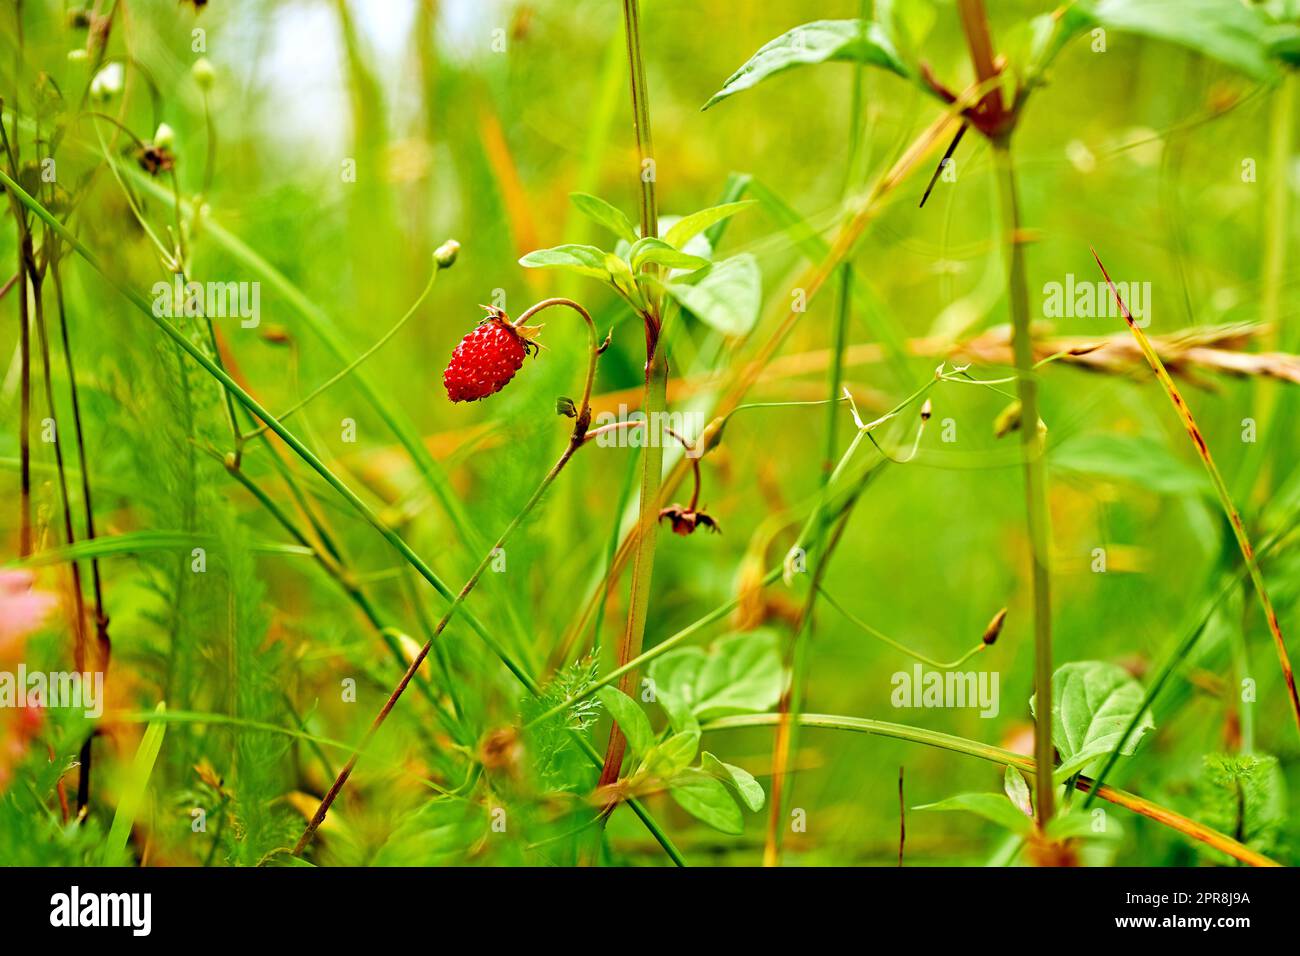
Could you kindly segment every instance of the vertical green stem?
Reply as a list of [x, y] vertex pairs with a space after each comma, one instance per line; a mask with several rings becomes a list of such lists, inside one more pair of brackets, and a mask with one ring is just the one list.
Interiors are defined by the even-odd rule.
[[[668, 368], [665, 350], [660, 347], [661, 319], [656, 296], [651, 294], [649, 307], [644, 315], [647, 353], [642, 411], [647, 416], [647, 438], [643, 457], [629, 611], [618, 659], [620, 666], [639, 655], [643, 644], [657, 539], [658, 499], [662, 481], [663, 443], [655, 428], [666, 408]], [[631, 94], [639, 161], [641, 235], [658, 236], [655, 179], [646, 76], [641, 47], [638, 0], [624, 0], [624, 20], [631, 79]], [[605, 787], [617, 780], [627, 742], [616, 724], [611, 731], [599, 784]], [[635, 679], [635, 672], [629, 670], [620, 681], [620, 690], [629, 691]]]
[[1044, 447], [1038, 424], [1040, 420], [1038, 382], [1034, 369], [1029, 304], [1015, 171], [1008, 137], [993, 140], [993, 151], [1002, 205], [1002, 225], [1008, 258], [1008, 293], [1013, 324], [1013, 347], [1017, 371], [1027, 517], [1031, 560], [1035, 658], [1034, 685], [1038, 703], [1035, 718], [1035, 759], [1040, 772], [1035, 775], [1036, 819], [1042, 828], [1053, 816], [1054, 792], [1050, 769], [1054, 764], [1052, 739], [1051, 686], [1052, 675], [1051, 598], [1048, 559], [1049, 522]]
[[639, 0], [623, 0], [625, 31], [631, 76], [631, 92], [634, 123], [639, 160], [640, 200], [640, 218], [643, 236], [658, 236], [655, 184], [657, 172], [655, 168], [648, 99], [648, 90], [640, 39]]

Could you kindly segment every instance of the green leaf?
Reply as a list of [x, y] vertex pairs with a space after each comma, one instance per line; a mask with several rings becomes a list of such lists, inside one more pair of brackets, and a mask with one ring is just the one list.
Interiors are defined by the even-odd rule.
[[[166, 720], [158, 719], [150, 722], [133, 759], [128, 780], [115, 810], [109, 833], [104, 844], [104, 864], [113, 865], [123, 857], [131, 832], [144, 801], [149, 781], [163, 742], [166, 728]], [[166, 714], [165, 702], [160, 701], [153, 712], [160, 717]]]
[[628, 217], [621, 211], [604, 200], [592, 195], [580, 192], [570, 193], [570, 198], [576, 208], [593, 221], [607, 228], [620, 238], [633, 243], [637, 238], [636, 231]]
[[648, 674], [654, 682], [656, 698], [668, 713], [674, 728], [684, 729], [692, 718], [701, 722], [727, 715], [763, 712], [777, 703], [785, 686], [786, 676], [781, 662], [776, 632], [761, 629], [726, 636], [717, 640], [708, 654], [696, 647], [675, 650], [652, 662]]
[[756, 204], [754, 200], [745, 200], [718, 205], [698, 211], [682, 218], [668, 228], [661, 238], [671, 246], [678, 249], [683, 248], [686, 242], [701, 232], [747, 208]]
[[694, 282], [668, 282], [667, 290], [679, 304], [702, 321], [726, 335], [739, 336], [747, 334], [757, 322], [761, 301], [761, 276], [757, 261], [752, 254], [743, 253], [717, 263], [693, 276]]
[[730, 834], [740, 834], [743, 830], [743, 819], [740, 809], [725, 786], [717, 778], [699, 769], [688, 769], [681, 772], [669, 785], [669, 793], [680, 806], [694, 817], [722, 832]]
[[964, 811], [973, 813], [997, 824], [1019, 835], [1028, 835], [1032, 830], [1033, 824], [1031, 818], [1026, 816], [1001, 795], [986, 793], [969, 793], [957, 795], [944, 801], [912, 808], [917, 810], [952, 811]]
[[713, 95], [704, 106], [706, 110], [735, 93], [748, 89], [770, 77], [795, 67], [829, 61], [859, 62], [882, 67], [904, 77], [909, 73], [882, 28], [877, 24], [852, 19], [848, 20], [820, 20], [796, 27], [766, 44], [748, 61], [729, 77], [718, 92]]
[[586, 245], [567, 244], [551, 248], [530, 252], [519, 260], [519, 264], [529, 268], [556, 268], [609, 282], [609, 275], [605, 261], [606, 253], [598, 248]]
[[631, 268], [635, 270], [647, 263], [653, 263], [674, 269], [682, 269], [697, 270], [710, 264], [708, 259], [686, 253], [678, 250], [664, 240], [652, 237], [639, 239], [632, 245], [629, 255]]
[[616, 688], [607, 686], [599, 689], [596, 694], [608, 710], [627, 740], [633, 755], [639, 758], [645, 756], [654, 745], [654, 734], [649, 721], [640, 705], [625, 694]]
[[702, 754], [701, 763], [702, 769], [716, 776], [731, 787], [750, 811], [757, 812], [764, 806], [765, 794], [763, 788], [749, 772], [740, 767], [725, 763], [706, 750]]
[[1266, 23], [1257, 11], [1236, 0], [1081, 0], [1064, 10], [1054, 31], [1049, 31], [1046, 24], [1036, 31], [1034, 69], [1043, 69], [1070, 40], [1082, 33], [1098, 28], [1147, 37], [1181, 46], [1232, 67], [1260, 81], [1272, 81], [1279, 75], [1276, 65], [1270, 60], [1267, 46]]
[[774, 631], [756, 630], [730, 635], [719, 639], [703, 663], [695, 683], [693, 713], [702, 722], [728, 715], [766, 711], [777, 703], [785, 687], [786, 678], [778, 648], [778, 637]]
[[675, 649], [652, 661], [648, 670], [648, 676], [653, 684], [655, 699], [665, 711], [674, 730], [681, 731], [698, 728], [699, 723], [693, 712], [695, 697], [695, 683], [706, 659], [706, 651], [697, 647]]
[[1028, 785], [1022, 774], [1015, 767], [1007, 766], [1004, 775], [1004, 790], [1008, 798], [1014, 806], [1028, 817], [1034, 817], [1031, 797]]
[[[1156, 726], [1149, 710], [1144, 711], [1128, 740], [1120, 741], [1125, 730], [1142, 705], [1144, 693], [1140, 684], [1118, 665], [1100, 661], [1066, 663], [1054, 673], [1052, 681], [1053, 712], [1052, 737], [1062, 762], [1055, 771], [1055, 779], [1061, 779], [1083, 771], [1093, 761], [1118, 749], [1121, 754], [1132, 755], [1145, 732]], [[1031, 711], [1036, 708], [1036, 698], [1030, 698]]]
[[697, 730], [678, 733], [651, 748], [646, 755], [641, 768], [657, 778], [669, 778], [690, 765], [694, 759], [700, 740], [700, 732]]

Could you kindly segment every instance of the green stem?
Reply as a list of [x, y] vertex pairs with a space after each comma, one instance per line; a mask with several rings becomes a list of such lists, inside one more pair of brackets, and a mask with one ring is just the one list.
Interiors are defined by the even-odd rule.
[[[649, 293], [649, 307], [644, 314], [646, 342], [645, 382], [642, 409], [646, 416], [647, 431], [642, 468], [628, 616], [617, 659], [621, 665], [639, 656], [643, 645], [657, 541], [658, 512], [664, 454], [661, 436], [654, 431], [666, 407], [668, 368], [666, 350], [660, 340], [662, 325], [656, 294]], [[641, 236], [658, 236], [654, 162], [646, 77], [640, 37], [639, 0], [623, 0], [624, 21], [631, 80], [631, 95], [639, 162], [640, 202]], [[627, 742], [616, 723], [611, 728], [599, 786], [611, 786], [618, 778]], [[621, 678], [620, 690], [630, 691], [636, 674], [629, 669]]]
[[952, 661], [946, 662], [937, 660], [912, 649], [886, 635], [860, 619], [845, 608], [823, 587], [819, 587], [819, 591], [829, 604], [848, 620], [866, 633], [906, 655], [937, 669], [950, 670], [959, 667], [972, 657], [981, 652], [988, 646], [982, 640], [965, 653]]
[[[1051, 583], [1048, 562], [1049, 517], [1043, 440], [1038, 426], [1040, 420], [1038, 382], [1034, 366], [1028, 293], [1015, 171], [1008, 137], [992, 141], [1002, 205], [1002, 226], [1008, 258], [1008, 291], [1013, 323], [1013, 347], [1018, 377], [1017, 386], [1021, 409], [1021, 434], [1031, 568], [1035, 650], [1034, 685], [1038, 701], [1051, 701], [1052, 661]], [[1051, 706], [1039, 706], [1035, 719], [1035, 759], [1043, 766], [1054, 765]], [[1050, 775], [1044, 774], [1036, 779], [1036, 819], [1041, 829], [1053, 816], [1054, 792]]]

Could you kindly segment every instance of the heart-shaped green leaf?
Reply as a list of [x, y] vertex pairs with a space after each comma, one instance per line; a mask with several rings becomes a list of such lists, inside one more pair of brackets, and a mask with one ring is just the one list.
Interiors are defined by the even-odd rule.
[[676, 733], [663, 742], [652, 747], [647, 754], [641, 768], [653, 776], [661, 778], [671, 777], [691, 764], [698, 749], [700, 738], [700, 732], [696, 730]]
[[656, 698], [668, 713], [675, 728], [683, 729], [691, 718], [701, 722], [728, 715], [761, 712], [775, 705], [785, 687], [786, 677], [778, 650], [778, 636], [768, 629], [728, 635], [718, 640], [707, 654], [698, 648], [687, 648], [669, 652], [650, 664], [649, 676], [654, 683]]
[[[1125, 755], [1132, 754], [1144, 734], [1156, 726], [1149, 710], [1144, 711], [1127, 740], [1120, 740], [1141, 706], [1145, 695], [1140, 684], [1118, 665], [1100, 661], [1085, 661], [1065, 664], [1054, 673], [1052, 681], [1053, 712], [1052, 729], [1053, 742], [1062, 759], [1054, 777], [1061, 779], [1080, 772], [1095, 760], [1116, 750]], [[1036, 710], [1036, 698], [1030, 698], [1031, 710]]]

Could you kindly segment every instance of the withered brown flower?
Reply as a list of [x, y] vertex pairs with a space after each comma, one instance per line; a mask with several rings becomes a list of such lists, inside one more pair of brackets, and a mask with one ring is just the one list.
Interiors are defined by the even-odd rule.
[[666, 518], [671, 522], [673, 532], [684, 536], [692, 534], [698, 527], [704, 526], [714, 533], [720, 533], [720, 528], [712, 517], [703, 511], [687, 507], [675, 503], [661, 510], [659, 514], [660, 521]]
[[138, 161], [141, 168], [150, 175], [155, 176], [160, 172], [169, 172], [175, 167], [175, 156], [167, 146], [149, 143], [145, 145], [138, 155]]

